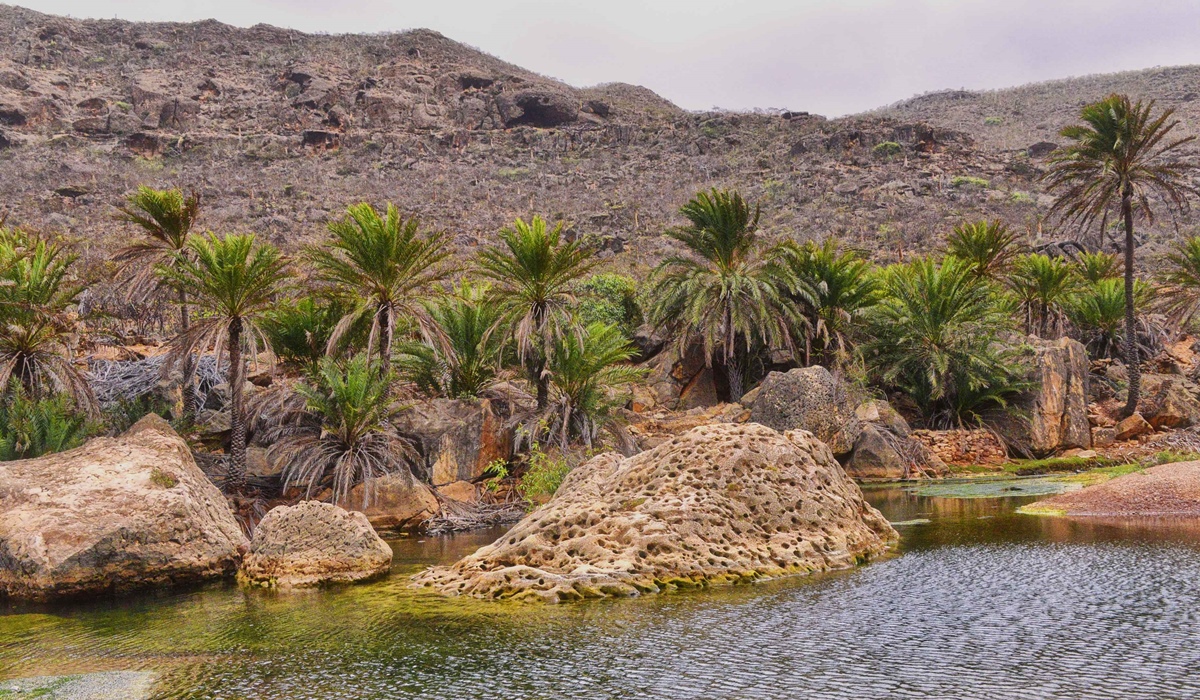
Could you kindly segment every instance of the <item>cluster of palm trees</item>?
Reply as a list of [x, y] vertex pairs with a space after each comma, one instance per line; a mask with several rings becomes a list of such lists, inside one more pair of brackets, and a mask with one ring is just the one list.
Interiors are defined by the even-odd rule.
[[[471, 261], [454, 261], [446, 234], [427, 231], [393, 206], [354, 205], [329, 226], [326, 238], [290, 257], [250, 234], [196, 234], [201, 201], [178, 190], [137, 189], [117, 214], [145, 235], [116, 254], [134, 300], [169, 299], [180, 312], [167, 367], [182, 379], [184, 414], [200, 410], [191, 383], [199, 355], [213, 354], [227, 373], [231, 430], [227, 485], [240, 490], [245, 484], [248, 428], [270, 430], [276, 440], [267, 454], [283, 466], [286, 482], [342, 500], [360, 483], [367, 496], [376, 477], [404, 467], [414, 452], [394, 428], [405, 392], [456, 398], [484, 397], [501, 381], [528, 387], [530, 409], [520, 415], [521, 434], [532, 443], [593, 444], [606, 429], [621, 443], [620, 411], [630, 385], [643, 378], [629, 334], [644, 319], [680, 353], [697, 352], [723, 376], [733, 401], [769, 369], [783, 364], [862, 370], [878, 386], [904, 394], [929, 426], [977, 423], [1027, 386], [1015, 337], [1077, 335], [1095, 355], [1123, 357], [1130, 369], [1129, 402], [1137, 406], [1138, 310], [1149, 303], [1149, 287], [1133, 276], [1133, 221], [1151, 217], [1155, 201], [1181, 208], [1189, 191], [1182, 165], [1168, 158], [1185, 139], [1168, 140], [1170, 111], [1153, 118], [1152, 107], [1116, 95], [1082, 110], [1083, 125], [1063, 131], [1072, 143], [1058, 152], [1047, 177], [1064, 220], [1086, 227], [1117, 212], [1125, 225], [1124, 270], [1116, 257], [1101, 251], [1070, 261], [1028, 251], [1021, 237], [996, 221], [967, 222], [955, 228], [940, 252], [882, 268], [832, 239], [802, 243], [761, 230], [759, 209], [733, 190], [702, 191], [680, 209], [686, 224], [667, 231], [677, 251], [659, 262], [642, 286], [615, 273], [594, 274], [597, 259], [590, 250], [541, 218], [517, 219]], [[0, 382], [8, 391], [0, 409], [16, 415], [54, 414], [66, 399], [88, 420], [100, 415], [86, 377], [72, 361], [73, 308], [81, 292], [70, 269], [75, 259], [54, 242], [5, 229], [0, 239]], [[1155, 302], [1180, 324], [1200, 311], [1200, 238], [1179, 241], [1164, 261]], [[65, 446], [83, 422], [27, 419], [21, 436], [0, 433], [0, 453], [28, 455], [34, 442]], [[263, 392], [246, 406], [246, 360], [266, 351], [295, 371], [285, 391]]]

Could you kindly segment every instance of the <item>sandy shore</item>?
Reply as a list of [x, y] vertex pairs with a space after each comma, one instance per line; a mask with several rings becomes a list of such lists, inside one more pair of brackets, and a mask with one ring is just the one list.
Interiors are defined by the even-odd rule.
[[1119, 477], [1104, 483], [1045, 499], [1023, 508], [1022, 512], [1079, 516], [1115, 516], [1124, 517], [1177, 516], [1200, 517], [1200, 460], [1160, 465]]

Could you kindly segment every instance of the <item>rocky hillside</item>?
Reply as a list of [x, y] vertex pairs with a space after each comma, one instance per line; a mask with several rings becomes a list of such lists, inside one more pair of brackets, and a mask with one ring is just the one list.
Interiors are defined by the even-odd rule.
[[1199, 69], [1174, 69], [1078, 80], [995, 93], [939, 93], [861, 116], [830, 120], [804, 113], [687, 113], [644, 88], [614, 83], [582, 90], [520, 68], [426, 30], [395, 34], [318, 36], [264, 26], [241, 29], [214, 22], [163, 24], [71, 20], [0, 5], [0, 173], [0, 216], [28, 229], [58, 231], [85, 242], [95, 261], [125, 235], [110, 214], [125, 193], [141, 183], [198, 190], [207, 201], [202, 224], [215, 230], [254, 230], [289, 249], [317, 235], [349, 202], [392, 200], [433, 226], [450, 230], [463, 251], [482, 244], [509, 219], [537, 212], [568, 222], [576, 234], [594, 239], [620, 268], [650, 265], [669, 243], [660, 236], [680, 204], [701, 187], [734, 185], [763, 203], [771, 231], [803, 238], [838, 234], [888, 260], [927, 249], [962, 217], [999, 216], [1039, 238], [1059, 236], [1043, 227], [1048, 200], [1037, 184], [1046, 149], [1028, 147], [1051, 138], [1082, 102], [1118, 88], [1180, 106], [1191, 130], [1197, 128], [1195, 91]]

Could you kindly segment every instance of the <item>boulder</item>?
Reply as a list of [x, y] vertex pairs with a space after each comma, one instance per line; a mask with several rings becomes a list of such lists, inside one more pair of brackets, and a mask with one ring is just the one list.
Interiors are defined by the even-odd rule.
[[1120, 421], [1115, 428], [1114, 439], [1118, 441], [1122, 441], [1134, 439], [1142, 435], [1152, 433], [1154, 429], [1139, 412], [1134, 414]]
[[559, 92], [543, 89], [530, 89], [509, 93], [503, 93], [496, 98], [496, 103], [506, 127], [525, 125], [546, 128], [554, 127], [578, 121], [579, 107], [576, 101], [569, 96]]
[[1090, 365], [1085, 346], [1069, 337], [1053, 341], [1033, 340], [1034, 350], [1032, 377], [1034, 387], [1016, 403], [1024, 419], [1002, 420], [997, 426], [1002, 435], [1016, 448], [1040, 456], [1072, 448], [1090, 448], [1091, 438], [1088, 408]]
[[494, 543], [448, 567], [435, 567], [415, 576], [413, 583], [446, 594], [495, 599], [522, 599], [548, 602], [638, 594], [850, 567], [884, 551], [898, 536], [884, 517], [869, 504], [823, 442], [804, 430], [781, 433], [764, 426], [723, 424], [698, 427], [628, 459], [614, 453], [601, 454], [569, 473], [552, 499]]
[[392, 531], [416, 527], [437, 514], [441, 508], [437, 498], [429, 487], [416, 479], [406, 469], [374, 479], [373, 492], [364, 507], [364, 487], [361, 483], [352, 489], [347, 500], [347, 507], [351, 510], [362, 512], [373, 527], [379, 530]]
[[498, 460], [507, 461], [512, 455], [513, 431], [507, 424], [503, 403], [485, 399], [470, 401], [450, 399], [434, 399], [415, 403], [403, 416], [398, 425], [400, 432], [414, 441], [422, 456], [422, 465], [417, 471], [432, 485], [439, 486], [462, 480], [473, 481], [482, 477], [488, 466]]
[[890, 481], [936, 475], [946, 472], [946, 466], [926, 445], [910, 437], [898, 435], [887, 430], [874, 423], [868, 423], [863, 426], [852, 451], [844, 463], [845, 470], [852, 478], [862, 481]]
[[762, 383], [752, 406], [751, 421], [782, 431], [798, 429], [807, 430], [829, 445], [835, 455], [846, 455], [852, 450], [862, 428], [861, 421], [857, 418], [853, 405], [849, 403], [845, 385], [822, 366], [814, 366], [781, 372], [771, 372]]
[[363, 513], [348, 511], [331, 504], [314, 501], [305, 501], [293, 506], [279, 506], [269, 511], [256, 528], [247, 554], [238, 573], [238, 581], [244, 585], [274, 588], [304, 588], [336, 583], [354, 583], [384, 574], [389, 570], [393, 554], [391, 548], [379, 537]]
[[0, 464], [0, 593], [19, 598], [41, 599], [192, 582], [233, 574], [248, 543], [224, 497], [198, 468], [185, 441], [161, 418], [151, 413], [118, 438], [97, 438], [74, 450], [33, 459]]
[[639, 401], [644, 411], [653, 408], [665, 408], [671, 410], [688, 410], [713, 406], [720, 402], [715, 373], [706, 363], [702, 348], [697, 345], [689, 348], [682, 356], [675, 350], [660, 352], [645, 364], [649, 370], [646, 382], [648, 389]]
[[909, 424], [900, 413], [893, 408], [886, 400], [872, 399], [861, 403], [855, 410], [855, 416], [864, 423], [873, 423], [898, 436], [907, 437], [911, 431]]
[[1142, 376], [1141, 394], [1137, 410], [1154, 429], [1170, 429], [1190, 427], [1200, 422], [1200, 402], [1197, 398], [1200, 388], [1182, 376], [1155, 374], [1146, 374]]

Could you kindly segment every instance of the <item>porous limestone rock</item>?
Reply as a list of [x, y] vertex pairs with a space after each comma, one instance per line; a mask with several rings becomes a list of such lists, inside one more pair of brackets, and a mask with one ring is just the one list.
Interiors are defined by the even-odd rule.
[[234, 574], [247, 542], [225, 498], [197, 467], [186, 442], [161, 418], [151, 413], [118, 438], [96, 438], [73, 450], [34, 459], [0, 463], [0, 593], [19, 598], [42, 599], [190, 582]]
[[771, 372], [762, 383], [752, 406], [751, 421], [782, 431], [800, 429], [808, 431], [829, 445], [835, 455], [844, 455], [850, 453], [858, 438], [862, 425], [855, 413], [854, 405], [850, 404], [845, 385], [824, 367], [813, 366], [782, 372]]
[[252, 538], [249, 553], [245, 556], [237, 579], [245, 585], [278, 588], [302, 588], [334, 583], [350, 583], [375, 577], [388, 572], [392, 558], [392, 550], [376, 533], [364, 514], [345, 510], [335, 505], [314, 501], [305, 501], [293, 506], [279, 506], [271, 510], [258, 525]]
[[526, 599], [552, 602], [635, 594], [850, 567], [884, 551], [898, 537], [884, 517], [867, 503], [825, 444], [806, 431], [779, 432], [758, 424], [721, 424], [696, 427], [651, 450], [629, 458], [603, 453], [569, 473], [553, 498], [494, 543], [448, 567], [435, 567], [415, 576], [414, 583], [446, 594], [495, 599]]

